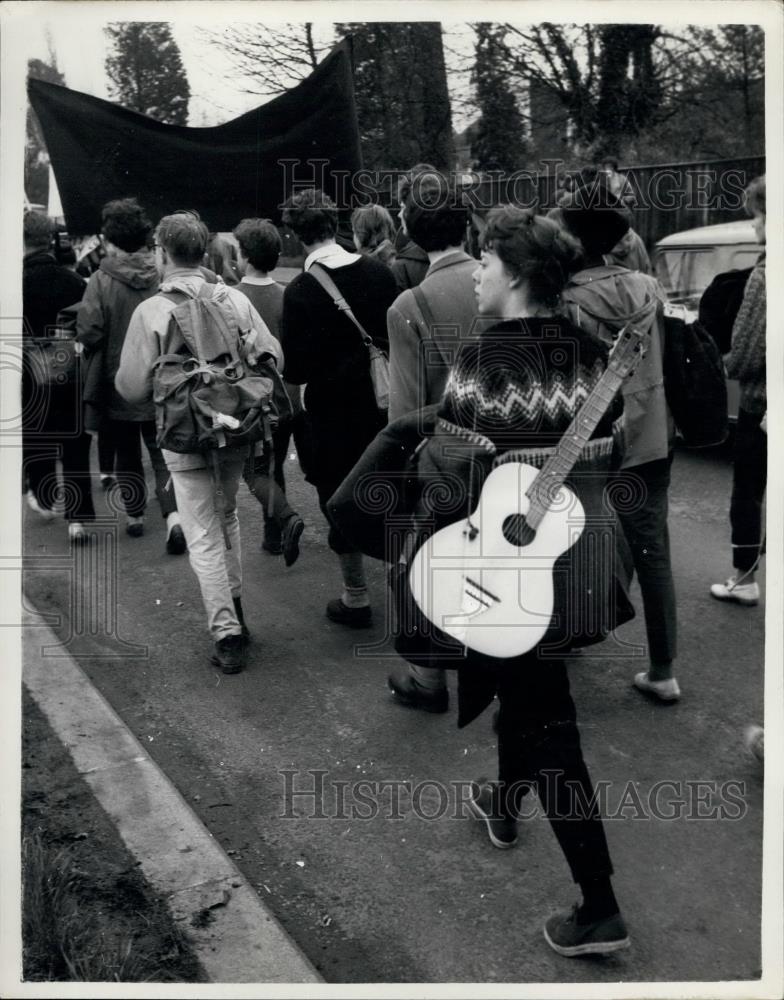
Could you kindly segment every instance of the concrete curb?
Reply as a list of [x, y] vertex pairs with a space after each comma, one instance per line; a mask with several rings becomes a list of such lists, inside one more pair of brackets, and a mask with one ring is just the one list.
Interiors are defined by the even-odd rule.
[[[182, 924], [209, 979], [212, 983], [316, 983], [324, 981], [171, 783], [69, 654], [43, 655], [43, 648], [63, 645], [31, 608], [23, 617], [23, 681], [73, 759], [76, 766], [111, 819], [151, 885], [164, 896], [175, 919]], [[188, 918], [203, 910], [210, 914], [205, 927], [194, 927]]]

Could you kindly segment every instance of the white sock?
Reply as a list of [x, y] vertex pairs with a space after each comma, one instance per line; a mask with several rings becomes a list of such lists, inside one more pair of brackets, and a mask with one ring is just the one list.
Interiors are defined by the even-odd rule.
[[180, 520], [178, 512], [175, 511], [166, 516], [167, 534], [171, 533], [172, 528], [177, 525], [180, 525]]
[[344, 605], [349, 608], [356, 608], [367, 607], [369, 604], [369, 599], [367, 587], [344, 587], [341, 599]]

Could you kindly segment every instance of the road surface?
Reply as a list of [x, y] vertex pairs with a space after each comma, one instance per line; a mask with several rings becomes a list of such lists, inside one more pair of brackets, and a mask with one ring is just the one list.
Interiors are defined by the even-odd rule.
[[313, 491], [289, 462], [290, 496], [307, 521], [300, 561], [292, 568], [259, 551], [262, 512], [243, 486], [240, 493], [246, 616], [254, 637], [248, 670], [230, 678], [211, 668], [202, 606], [186, 557], [169, 557], [153, 499], [143, 539], [130, 539], [99, 495], [106, 540], [71, 555], [62, 521], [45, 523], [25, 508], [26, 593], [41, 611], [54, 614], [68, 649], [170, 777], [328, 982], [589, 982], [750, 979], [759, 975], [763, 784], [761, 769], [742, 747], [743, 726], [763, 719], [763, 610], [722, 605], [708, 597], [708, 586], [728, 574], [728, 511], [731, 471], [725, 452], [677, 454], [671, 498], [671, 534], [680, 616], [679, 678], [684, 699], [672, 708], [653, 704], [631, 688], [632, 676], [646, 661], [631, 654], [645, 636], [640, 615], [618, 637], [572, 663], [570, 673], [588, 765], [605, 798], [608, 839], [616, 871], [615, 888], [633, 938], [632, 949], [603, 960], [569, 960], [552, 953], [542, 938], [542, 922], [554, 909], [567, 908], [580, 896], [545, 819], [535, 815], [523, 823], [517, 848], [499, 852], [459, 805], [461, 782], [495, 773], [495, 746], [488, 712], [465, 730], [457, 731], [455, 710], [435, 717], [394, 705], [384, 685], [387, 672], [398, 663], [383, 639], [386, 596], [382, 566], [369, 566], [375, 628], [354, 633], [324, 619], [325, 603], [340, 592], [337, 570]]

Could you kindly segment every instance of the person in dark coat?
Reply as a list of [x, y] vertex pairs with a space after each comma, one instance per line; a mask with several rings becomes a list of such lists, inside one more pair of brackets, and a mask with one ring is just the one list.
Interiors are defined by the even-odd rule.
[[[398, 293], [390, 268], [376, 260], [345, 250], [335, 242], [338, 218], [335, 204], [320, 190], [307, 190], [291, 197], [284, 208], [283, 221], [300, 238], [306, 253], [303, 272], [284, 289], [281, 340], [284, 357], [284, 379], [296, 385], [306, 384], [304, 403], [312, 436], [306, 477], [317, 489], [322, 510], [326, 513], [325, 504], [385, 421], [378, 408], [370, 375], [369, 352], [359, 331], [310, 272], [314, 268], [323, 268], [377, 347], [386, 352], [388, 348], [386, 313]], [[326, 611], [328, 618], [351, 627], [368, 627], [372, 620], [362, 556], [331, 524], [328, 542], [340, 561], [343, 584], [341, 596], [329, 602]]]
[[436, 171], [432, 165], [425, 163], [418, 163], [412, 167], [400, 181], [399, 189], [400, 207], [398, 215], [401, 223], [394, 244], [396, 255], [392, 268], [399, 293], [419, 285], [425, 277], [430, 266], [430, 260], [427, 252], [415, 242], [406, 229], [404, 217], [405, 211], [405, 192], [409, 189], [412, 178], [423, 173]]
[[[477, 518], [476, 509], [487, 475], [510, 461], [541, 467], [606, 371], [607, 347], [557, 314], [560, 292], [580, 248], [576, 241], [551, 221], [509, 205], [490, 212], [481, 263], [475, 275], [478, 310], [491, 326], [457, 353], [441, 404], [401, 418], [382, 433], [328, 504], [334, 520], [361, 545], [363, 532], [383, 534], [384, 519], [362, 502], [362, 490], [384, 481], [393, 486], [391, 495], [412, 491], [414, 540], [402, 545], [403, 559], [393, 572], [399, 619], [396, 649], [411, 662], [458, 669], [459, 726], [467, 725], [498, 697], [498, 782], [472, 782], [468, 803], [473, 814], [484, 823], [493, 846], [513, 848], [526, 794], [536, 789], [584, 900], [569, 913], [557, 913], [545, 922], [545, 939], [560, 955], [573, 956], [612, 952], [629, 946], [629, 936], [611, 885], [612, 865], [591, 780], [583, 757], [564, 656], [572, 646], [593, 643], [634, 614], [627, 599], [616, 601], [621, 573], [612, 560], [605, 568], [597, 555], [621, 538], [601, 497], [614, 446], [612, 429], [622, 407], [619, 397], [605, 410], [565, 484], [581, 499], [586, 518], [582, 534], [555, 565], [555, 609], [545, 636], [527, 653], [515, 653], [520, 634], [510, 622], [509, 637], [516, 644], [507, 656], [492, 656], [470, 650], [426, 620], [412, 600], [409, 579], [412, 552], [438, 528], [464, 520], [466, 536], [481, 555], [482, 537], [493, 517]], [[415, 456], [405, 476], [399, 453], [411, 454]], [[391, 454], [392, 477], [385, 479], [384, 452]], [[517, 496], [509, 497], [510, 512], [516, 510]], [[405, 501], [393, 513], [398, 524]], [[378, 538], [370, 550], [379, 555]]]
[[127, 519], [126, 530], [132, 538], [143, 535], [147, 493], [141, 446], [143, 440], [155, 475], [156, 493], [166, 525], [166, 549], [169, 554], [183, 554], [187, 547], [180, 522], [174, 492], [162, 453], [157, 446], [154, 405], [151, 400], [141, 405], [130, 404], [116, 390], [114, 382], [130, 320], [137, 306], [158, 291], [159, 277], [154, 255], [147, 247], [153, 225], [137, 201], [129, 198], [108, 202], [102, 209], [102, 231], [107, 251], [97, 271], [90, 277], [77, 324], [78, 340], [87, 348], [91, 390], [89, 402], [100, 412], [100, 430], [113, 441], [115, 449], [115, 473]]
[[[59, 494], [56, 466], [58, 457], [62, 464], [64, 513], [69, 525], [69, 539], [79, 544], [88, 538], [84, 523], [94, 520], [95, 514], [91, 491], [89, 465], [90, 435], [84, 431], [81, 410], [81, 398], [78, 381], [45, 387], [37, 384], [33, 371], [37, 356], [32, 343], [26, 343], [22, 385], [23, 412], [22, 417], [24, 474], [27, 484], [26, 500], [30, 509], [48, 520], [57, 516], [54, 510]], [[60, 311], [79, 302], [84, 294], [85, 282], [70, 269], [57, 263], [50, 249], [52, 229], [51, 221], [42, 213], [31, 211], [24, 216], [23, 304], [25, 342], [52, 336]]]

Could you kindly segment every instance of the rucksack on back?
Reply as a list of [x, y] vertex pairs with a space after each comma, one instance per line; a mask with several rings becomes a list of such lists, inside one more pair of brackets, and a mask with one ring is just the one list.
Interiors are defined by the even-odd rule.
[[720, 353], [713, 339], [698, 320], [687, 322], [676, 307], [664, 305], [664, 340], [663, 373], [666, 399], [676, 425], [688, 447], [708, 447], [722, 443], [729, 433], [727, 391], [724, 369]]
[[204, 283], [195, 297], [180, 292], [165, 295], [178, 304], [170, 314], [164, 353], [157, 359], [153, 371], [153, 394], [156, 416], [157, 443], [161, 448], [180, 453], [212, 452], [225, 447], [235, 447], [271, 439], [272, 432], [281, 420], [291, 415], [291, 405], [272, 356], [264, 355], [252, 368], [241, 355], [240, 331], [233, 310], [222, 308], [211, 299], [216, 286]]
[[747, 282], [753, 268], [733, 270], [716, 275], [701, 297], [699, 304], [699, 321], [713, 338], [722, 355], [730, 353], [733, 324], [741, 306]]

